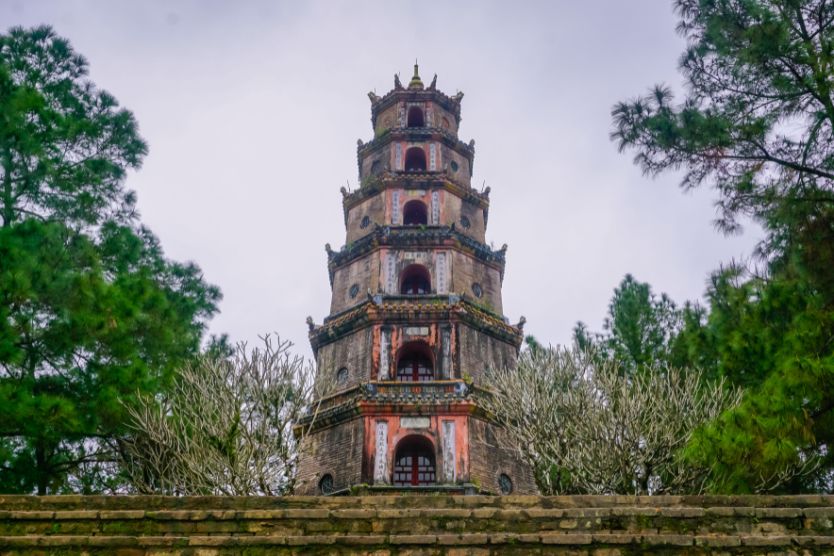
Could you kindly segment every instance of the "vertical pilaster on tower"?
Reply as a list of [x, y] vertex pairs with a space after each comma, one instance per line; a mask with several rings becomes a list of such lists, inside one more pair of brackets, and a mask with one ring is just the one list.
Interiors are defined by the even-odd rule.
[[471, 187], [475, 142], [464, 143], [458, 138], [462, 93], [449, 96], [436, 89], [436, 75], [428, 89], [424, 87], [415, 62], [413, 77], [405, 89], [396, 77], [394, 89], [381, 97], [369, 92], [374, 138], [369, 142], [358, 141], [357, 158], [361, 188], [349, 193], [342, 191], [347, 244], [339, 251], [327, 250], [332, 295], [330, 313], [321, 326], [310, 325], [310, 337], [321, 380], [333, 386], [332, 393], [321, 400], [299, 467], [299, 494], [336, 494], [361, 484], [373, 492], [441, 490], [454, 492], [527, 493], [535, 491], [532, 473], [518, 458], [505, 432], [478, 407], [486, 369], [515, 365], [523, 335], [521, 326], [511, 326], [503, 315], [501, 292], [507, 246], [494, 252], [485, 241], [490, 196]]

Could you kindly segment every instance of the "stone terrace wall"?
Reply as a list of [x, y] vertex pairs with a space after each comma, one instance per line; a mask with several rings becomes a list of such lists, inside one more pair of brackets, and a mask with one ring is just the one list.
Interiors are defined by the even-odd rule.
[[115, 554], [125, 556], [191, 554], [204, 556], [230, 554], [343, 554], [406, 555], [575, 554], [580, 555], [685, 554], [834, 554], [834, 496], [740, 497], [664, 497], [584, 496], [560, 497], [513, 496], [499, 497], [429, 495], [411, 496], [242, 498], [226, 497], [98, 497], [64, 496], [46, 497], [0, 496], [0, 554]]

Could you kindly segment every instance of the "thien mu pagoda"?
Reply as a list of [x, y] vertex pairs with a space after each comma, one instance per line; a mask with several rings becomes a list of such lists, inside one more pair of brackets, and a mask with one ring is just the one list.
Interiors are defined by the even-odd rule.
[[415, 65], [412, 79], [405, 88], [395, 75], [394, 89], [381, 97], [369, 92], [374, 138], [368, 144], [358, 140], [357, 157], [361, 187], [350, 192], [342, 188], [346, 243], [338, 252], [326, 246], [332, 297], [330, 314], [319, 327], [308, 318], [309, 334], [321, 380], [328, 384], [328, 393], [317, 401], [299, 467], [297, 494], [344, 494], [360, 488], [373, 492], [418, 491], [507, 494], [536, 492], [532, 474], [516, 455], [505, 433], [478, 405], [487, 392], [486, 369], [515, 365], [521, 344], [523, 320], [514, 326], [502, 314], [502, 291], [506, 246], [494, 251], [484, 242], [489, 210], [489, 189], [480, 192], [471, 187], [475, 142], [463, 143], [458, 137], [463, 93], [448, 96], [436, 89], [436, 76], [426, 88]]

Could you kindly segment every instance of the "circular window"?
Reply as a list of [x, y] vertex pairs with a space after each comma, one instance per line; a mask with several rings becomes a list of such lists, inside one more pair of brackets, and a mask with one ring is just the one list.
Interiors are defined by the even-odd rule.
[[360, 228], [363, 229], [367, 228], [370, 224], [370, 220], [369, 216], [365, 215], [362, 219], [360, 223]]
[[453, 172], [456, 172], [459, 168], [459, 166], [455, 160], [451, 161], [450, 166]]
[[346, 383], [348, 379], [348, 369], [344, 367], [338, 370], [336, 374], [336, 380], [337, 384], [342, 385]]
[[505, 495], [507, 495], [513, 492], [513, 484], [511, 478], [507, 474], [503, 473], [499, 475], [498, 481], [500, 492]]
[[350, 287], [349, 292], [349, 294], [351, 298], [355, 298], [358, 294], [360, 289], [358, 284], [354, 284]]
[[476, 298], [481, 298], [483, 294], [482, 286], [478, 283], [473, 283], [472, 286], [472, 291]]
[[468, 217], [464, 215], [465, 216], [461, 216], [460, 221], [461, 225], [464, 229], [468, 229], [471, 227], [471, 223]]
[[333, 476], [328, 473], [322, 476], [318, 484], [319, 490], [321, 494], [331, 494], [334, 490], [334, 485]]

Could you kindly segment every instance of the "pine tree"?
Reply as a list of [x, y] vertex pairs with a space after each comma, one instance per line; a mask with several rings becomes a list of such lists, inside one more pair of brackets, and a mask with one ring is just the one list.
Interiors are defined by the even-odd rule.
[[632, 374], [670, 362], [672, 346], [680, 325], [681, 313], [666, 293], [656, 297], [648, 283], [639, 282], [628, 273], [615, 290], [603, 326], [605, 332], [594, 334], [589, 332], [584, 323], [578, 323], [574, 329], [574, 340], [579, 348], [594, 350], [600, 358], [615, 360], [621, 372]]
[[695, 436], [688, 452], [694, 463], [708, 463], [713, 467], [712, 489], [723, 492], [829, 490], [834, 474], [834, 277], [834, 100], [831, 77], [834, 73], [834, 6], [823, 0], [678, 0], [674, 3], [681, 19], [678, 28], [688, 44], [679, 65], [686, 82], [686, 98], [677, 105], [669, 88], [657, 85], [650, 95], [616, 105], [613, 111], [614, 137], [622, 150], [634, 150], [637, 162], [649, 175], [684, 168], [683, 188], [709, 185], [718, 191], [719, 225], [726, 231], [738, 230], [740, 216], [752, 217], [764, 226], [766, 236], [759, 249], [766, 263], [757, 272], [732, 267], [715, 272], [708, 291], [709, 311], [693, 307], [683, 313], [684, 326], [673, 352], [747, 389], [743, 402]]
[[16, 27], [0, 37], [0, 319], [0, 492], [101, 491], [113, 477], [111, 466], [119, 436], [125, 429], [128, 409], [140, 394], [157, 392], [167, 384], [175, 367], [197, 354], [207, 319], [215, 313], [220, 291], [205, 282], [198, 267], [166, 260], [155, 236], [139, 224], [134, 209], [135, 195], [123, 186], [127, 169], [138, 168], [147, 149], [132, 114], [86, 79], [87, 62], [47, 26], [27, 30]]

